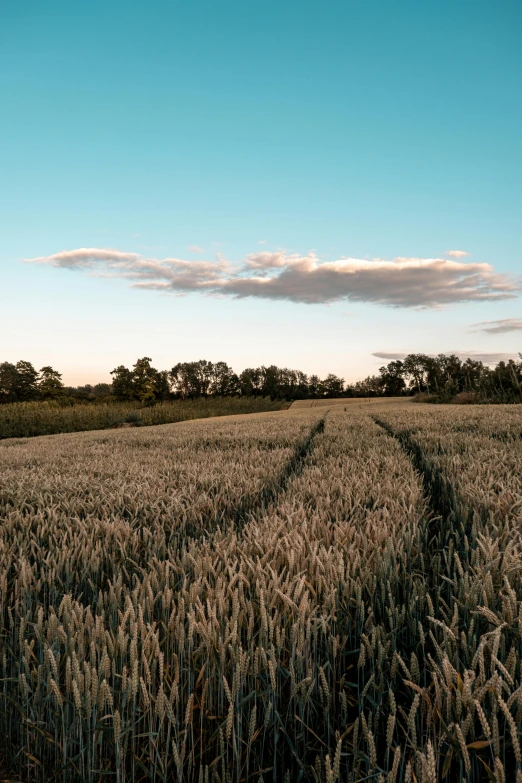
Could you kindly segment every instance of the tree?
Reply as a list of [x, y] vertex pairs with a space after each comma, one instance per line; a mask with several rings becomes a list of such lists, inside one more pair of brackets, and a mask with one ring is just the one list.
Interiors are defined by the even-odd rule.
[[192, 398], [212, 396], [223, 396], [244, 393], [239, 379], [225, 361], [213, 363], [206, 360], [200, 360], [196, 362], [177, 363], [167, 374], [174, 393], [183, 399], [187, 397]]
[[361, 381], [355, 383], [352, 388], [351, 396], [358, 397], [373, 397], [382, 395], [382, 381], [381, 376], [369, 376]]
[[82, 385], [75, 387], [65, 387], [65, 394], [75, 400], [84, 401], [94, 401], [105, 400], [109, 401], [114, 396], [111, 384], [107, 383], [99, 383], [94, 385], [88, 384]]
[[110, 383], [103, 382], [94, 385], [92, 392], [95, 398], [99, 398], [108, 397], [112, 396], [112, 389]]
[[134, 399], [133, 372], [121, 364], [110, 373], [113, 377], [112, 386], [112, 391], [115, 397], [119, 400], [130, 400]]
[[269, 396], [273, 400], [281, 398], [280, 379], [280, 371], [278, 367], [274, 365], [267, 367], [261, 367], [260, 370], [262, 378], [262, 385], [261, 390], [263, 396]]
[[321, 386], [322, 387], [324, 396], [331, 398], [341, 397], [343, 393], [344, 389], [344, 380], [333, 374], [330, 374], [322, 381]]
[[230, 368], [226, 362], [218, 362], [213, 365], [211, 381], [209, 390], [211, 394], [221, 396], [232, 395], [237, 393], [238, 380], [231, 367]]
[[64, 386], [61, 380], [62, 375], [51, 367], [50, 366], [46, 366], [42, 368], [41, 367], [38, 387], [40, 395], [44, 400], [57, 399], [64, 393]]
[[314, 398], [318, 397], [321, 383], [319, 376], [315, 375], [311, 375], [308, 380], [308, 393], [309, 397]]
[[215, 366], [212, 362], [205, 360], [200, 360], [195, 362], [193, 371], [196, 379], [197, 396], [202, 396], [206, 397], [210, 394], [212, 394], [212, 386], [215, 376]]
[[13, 402], [17, 401], [18, 377], [18, 373], [15, 365], [8, 362], [0, 363], [0, 402], [5, 403]]
[[38, 373], [30, 362], [21, 360], [16, 363], [17, 381], [17, 398], [22, 401], [36, 400], [39, 396], [38, 379]]
[[462, 371], [464, 376], [465, 390], [468, 391], [475, 391], [479, 388], [481, 379], [483, 375], [484, 367], [483, 362], [469, 358], [462, 364]]
[[404, 374], [411, 379], [411, 386], [417, 387], [416, 388], [419, 393], [425, 389], [425, 384], [426, 362], [427, 356], [423, 354], [410, 354], [405, 357], [403, 365]]
[[451, 355], [439, 354], [436, 359], [442, 379], [442, 389], [448, 397], [461, 391], [463, 387], [462, 384], [461, 360], [454, 354]]
[[206, 388], [206, 384], [203, 374], [203, 369], [199, 366], [200, 362], [185, 362], [176, 364], [168, 373], [169, 380], [171, 384], [173, 392], [182, 399], [200, 397]]
[[261, 393], [262, 383], [262, 375], [259, 368], [248, 368], [239, 374], [239, 389], [241, 394], [245, 396], [257, 396]]
[[112, 386], [112, 393], [118, 400], [136, 400], [148, 404], [160, 399], [170, 399], [170, 385], [167, 371], [159, 371], [152, 367], [150, 357], [144, 357], [136, 361], [131, 371], [122, 364], [110, 372], [113, 377]]
[[156, 398], [160, 400], [166, 400], [170, 399], [170, 385], [168, 377], [168, 372], [165, 370], [158, 372], [156, 378]]
[[296, 378], [296, 382], [295, 399], [303, 399], [309, 397], [308, 388], [308, 377], [305, 373], [300, 371], [295, 371]]
[[382, 390], [385, 396], [398, 396], [402, 394], [406, 386], [403, 375], [404, 371], [403, 362], [399, 360], [391, 362], [387, 365], [378, 369], [381, 375], [380, 382]]
[[156, 399], [158, 390], [158, 371], [150, 365], [151, 360], [150, 357], [143, 357], [142, 359], [138, 359], [134, 366], [132, 374], [132, 382], [135, 396], [141, 403], [151, 403]]

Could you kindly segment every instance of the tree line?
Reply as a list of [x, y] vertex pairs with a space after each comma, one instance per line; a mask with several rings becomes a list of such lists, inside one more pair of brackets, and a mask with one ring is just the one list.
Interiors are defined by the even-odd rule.
[[468, 358], [463, 360], [455, 355], [440, 354], [435, 357], [419, 353], [408, 354], [403, 360], [394, 360], [379, 369], [379, 375], [369, 377], [353, 386], [357, 393], [362, 393], [368, 396], [396, 396], [406, 394], [422, 394], [436, 402], [448, 402], [467, 395], [468, 399], [463, 401], [522, 402], [522, 354], [519, 354], [520, 361], [501, 361], [493, 368], [476, 359]]
[[137, 401], [145, 405], [167, 400], [235, 396], [269, 397], [274, 400], [289, 400], [323, 398], [395, 396], [423, 394], [439, 402], [450, 401], [460, 395], [474, 396], [476, 400], [507, 402], [522, 400], [522, 353], [519, 361], [500, 362], [493, 368], [471, 358], [463, 360], [454, 355], [429, 356], [425, 354], [410, 354], [402, 360], [395, 360], [380, 368], [378, 374], [352, 384], [331, 373], [323, 379], [315, 375], [273, 365], [246, 369], [237, 375], [226, 362], [199, 361], [178, 363], [169, 370], [158, 370], [152, 366], [150, 357], [139, 358], [130, 370], [122, 364], [111, 371], [112, 383], [68, 387], [63, 384], [61, 374], [48, 365], [37, 371], [29, 361], [0, 363], [0, 403], [39, 400], [58, 400], [67, 403], [102, 400]]
[[22, 401], [44, 400], [55, 399], [63, 394], [65, 388], [62, 382], [62, 375], [50, 366], [46, 366], [37, 371], [29, 361], [19, 361], [15, 364], [4, 362], [0, 363], [0, 402], [4, 403]]
[[237, 375], [226, 362], [213, 362], [205, 360], [178, 363], [169, 370], [159, 371], [152, 367], [148, 356], [138, 360], [131, 371], [122, 365], [113, 370], [113, 393], [117, 399], [137, 400], [144, 402], [173, 398], [178, 399], [223, 396], [258, 396], [289, 400], [313, 397], [341, 397], [344, 390], [344, 380], [330, 373], [323, 381], [316, 375], [307, 376], [304, 372], [275, 366], [247, 368]]
[[343, 379], [331, 373], [322, 380], [316, 375], [307, 376], [304, 372], [274, 366], [249, 368], [237, 375], [226, 362], [199, 361], [178, 363], [169, 370], [158, 370], [152, 366], [150, 357], [142, 357], [130, 369], [121, 364], [111, 372], [113, 382], [73, 387], [63, 385], [61, 373], [48, 366], [37, 371], [29, 361], [20, 361], [15, 364], [7, 362], [0, 363], [0, 403], [45, 400], [59, 400], [65, 402], [106, 400], [137, 401], [146, 404], [173, 399], [191, 399], [230, 396], [270, 397], [275, 400], [298, 399], [310, 397], [342, 397], [345, 388]]

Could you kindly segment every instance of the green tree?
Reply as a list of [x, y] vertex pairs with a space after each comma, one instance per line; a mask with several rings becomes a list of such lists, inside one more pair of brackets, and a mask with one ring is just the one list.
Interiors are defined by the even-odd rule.
[[403, 377], [404, 371], [403, 364], [400, 360], [396, 360], [381, 368], [379, 370], [381, 376], [380, 380], [382, 388], [382, 393], [386, 396], [398, 396], [402, 394], [406, 385]]
[[257, 396], [261, 393], [262, 381], [262, 375], [260, 369], [256, 368], [247, 368], [241, 372], [239, 376], [239, 389], [242, 396]]
[[426, 390], [430, 391], [427, 382], [427, 376], [430, 360], [430, 358], [424, 354], [408, 354], [403, 361], [403, 369], [404, 375], [410, 379], [412, 387], [416, 388], [418, 392]]
[[295, 371], [296, 379], [296, 384], [295, 397], [298, 399], [304, 399], [308, 397], [308, 376], [304, 372], [300, 371]]
[[116, 399], [121, 400], [130, 400], [134, 399], [133, 372], [121, 364], [110, 373], [113, 377], [112, 384], [112, 391]]
[[262, 367], [260, 368], [262, 379], [262, 392], [263, 396], [270, 396], [271, 400], [281, 399], [283, 395], [281, 389], [281, 371], [277, 366], [272, 365], [268, 367]]
[[46, 366], [40, 369], [40, 373], [38, 387], [40, 396], [45, 400], [54, 399], [58, 399], [63, 394], [64, 386], [61, 379], [62, 375], [51, 367], [50, 366]]
[[329, 374], [321, 383], [321, 387], [323, 391], [323, 396], [330, 398], [334, 398], [341, 397], [344, 390], [344, 380], [341, 378], [333, 374]]
[[308, 394], [310, 398], [315, 398], [319, 396], [319, 391], [321, 383], [319, 376], [315, 375], [311, 375], [308, 380]]
[[134, 366], [132, 374], [132, 380], [135, 396], [141, 403], [152, 403], [157, 397], [159, 381], [158, 376], [159, 374], [157, 370], [150, 365], [151, 357], [143, 357], [142, 359], [138, 359]]
[[8, 362], [2, 362], [0, 365], [0, 402], [5, 403], [17, 401], [18, 377], [18, 373], [15, 365]]
[[156, 398], [160, 400], [166, 400], [170, 399], [170, 385], [168, 376], [168, 372], [166, 370], [162, 370], [157, 373], [156, 380]]
[[186, 362], [176, 364], [169, 372], [168, 376], [174, 393], [182, 399], [200, 397], [205, 391], [206, 387], [206, 383], [200, 362]]
[[218, 396], [222, 396], [231, 395], [237, 393], [237, 377], [233, 372], [232, 368], [225, 362], [218, 362], [213, 365], [213, 369], [210, 387], [211, 394]]
[[38, 373], [34, 367], [30, 362], [21, 360], [16, 363], [17, 381], [17, 398], [22, 401], [36, 400], [39, 396], [38, 379]]

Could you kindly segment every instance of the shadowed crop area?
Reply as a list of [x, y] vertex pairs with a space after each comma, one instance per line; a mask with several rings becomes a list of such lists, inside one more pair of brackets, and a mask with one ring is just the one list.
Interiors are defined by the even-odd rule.
[[4, 779], [43, 783], [114, 780], [123, 783], [355, 782], [522, 781], [520, 734], [522, 708], [522, 406], [473, 407], [386, 405], [315, 406], [249, 417], [170, 424], [154, 428], [75, 433], [30, 439], [6, 439], [0, 443], [0, 748]]
[[26, 437], [111, 428], [163, 424], [210, 417], [254, 413], [280, 410], [288, 405], [279, 401], [274, 401], [264, 397], [230, 397], [226, 398], [200, 399], [163, 402], [148, 406], [133, 401], [90, 404], [61, 404], [57, 401], [7, 403], [0, 406], [0, 439]]

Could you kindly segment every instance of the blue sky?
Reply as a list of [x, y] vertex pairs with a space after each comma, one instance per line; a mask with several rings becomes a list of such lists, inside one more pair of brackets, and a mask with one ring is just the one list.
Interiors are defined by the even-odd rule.
[[[373, 355], [411, 351], [510, 354], [522, 350], [520, 279], [522, 252], [522, 109], [520, 99], [522, 6], [517, 2], [415, 2], [203, 0], [196, 2], [63, 2], [3, 0], [0, 10], [0, 265], [2, 276], [0, 359], [55, 365], [68, 383], [107, 380], [112, 367], [148, 354], [159, 368], [198, 358], [227, 361], [236, 369], [271, 362], [322, 374], [333, 371], [352, 381], [376, 370], [384, 360]], [[454, 249], [470, 255], [446, 255]]]

